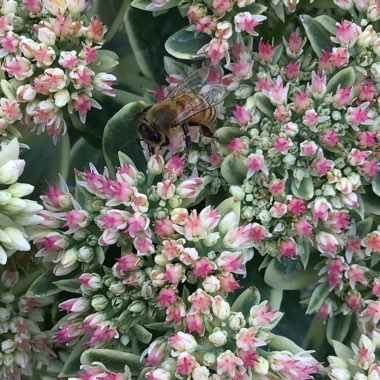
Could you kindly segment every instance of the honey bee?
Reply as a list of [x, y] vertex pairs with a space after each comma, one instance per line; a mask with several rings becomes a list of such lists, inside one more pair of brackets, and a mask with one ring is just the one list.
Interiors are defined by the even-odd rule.
[[143, 118], [137, 129], [139, 138], [147, 143], [150, 153], [154, 153], [155, 147], [168, 146], [170, 142], [169, 138], [177, 133], [182, 128], [185, 138], [186, 147], [190, 149], [192, 142], [189, 133], [188, 126], [196, 126], [200, 128], [203, 134], [207, 137], [214, 137], [210, 126], [217, 120], [217, 111], [216, 106], [223, 101], [229, 92], [225, 85], [217, 84], [205, 84], [210, 70], [206, 68], [200, 68], [192, 73], [175, 87], [163, 100], [156, 104], [145, 107], [142, 111], [137, 114], [134, 119]]

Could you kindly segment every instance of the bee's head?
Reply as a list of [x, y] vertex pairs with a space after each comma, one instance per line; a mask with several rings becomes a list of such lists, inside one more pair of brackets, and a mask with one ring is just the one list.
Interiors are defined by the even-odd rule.
[[163, 141], [163, 137], [162, 134], [154, 130], [145, 122], [142, 122], [138, 127], [138, 133], [141, 139], [142, 139], [151, 145], [156, 146], [162, 145]]

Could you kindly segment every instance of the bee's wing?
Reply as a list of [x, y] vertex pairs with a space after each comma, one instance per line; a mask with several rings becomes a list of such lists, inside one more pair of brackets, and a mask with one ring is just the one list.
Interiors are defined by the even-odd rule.
[[229, 92], [226, 86], [220, 84], [204, 85], [199, 92], [194, 98], [183, 110], [177, 117], [175, 120], [174, 125], [178, 125], [197, 114], [210, 108], [215, 106], [220, 103], [228, 96]]
[[202, 88], [208, 77], [210, 69], [208, 68], [201, 68], [193, 72], [176, 86], [167, 96], [164, 100], [171, 99], [179, 96], [184, 93], [194, 92], [195, 93], [199, 92]]

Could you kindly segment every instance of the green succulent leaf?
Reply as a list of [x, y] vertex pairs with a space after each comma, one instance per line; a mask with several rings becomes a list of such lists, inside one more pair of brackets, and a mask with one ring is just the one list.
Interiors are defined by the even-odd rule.
[[307, 36], [315, 53], [319, 56], [323, 53], [323, 51], [331, 51], [334, 45], [330, 39], [329, 33], [322, 24], [309, 15], [304, 14], [300, 16], [300, 20], [305, 30]]
[[291, 188], [293, 195], [294, 195], [299, 198], [309, 200], [314, 196], [314, 187], [313, 182], [311, 177], [305, 177], [300, 182], [293, 178], [291, 182]]
[[365, 219], [356, 223], [356, 230], [357, 236], [361, 239], [363, 239], [372, 229], [373, 222], [373, 218], [371, 217], [369, 217]]
[[321, 24], [330, 34], [335, 35], [336, 33], [336, 23], [337, 21], [333, 18], [327, 15], [321, 15], [316, 17], [315, 16], [315, 20]]
[[151, 8], [153, 3], [149, 0], [133, 0], [131, 3], [132, 7], [145, 11], [160, 11], [167, 10], [171, 8], [177, 7], [177, 6], [180, 1], [178, 0], [171, 0], [167, 1], [161, 6], [156, 6], [156, 8]]
[[244, 163], [244, 157], [236, 157], [231, 153], [224, 159], [221, 165], [221, 174], [226, 181], [231, 185], [241, 185], [245, 178], [248, 170], [246, 165]]
[[349, 359], [353, 359], [354, 358], [354, 354], [352, 350], [348, 347], [339, 341], [335, 340], [332, 340], [332, 344], [335, 352], [338, 357], [346, 361], [347, 362], [349, 362]]
[[146, 166], [146, 162], [141, 148], [135, 139], [137, 137], [136, 128], [136, 121], [133, 121], [134, 116], [145, 107], [145, 103], [141, 102], [134, 102], [126, 105], [117, 112], [107, 123], [104, 131], [103, 140], [103, 151], [106, 162], [110, 170], [114, 172], [116, 166], [119, 166], [119, 152], [128, 152], [128, 155], [132, 160], [137, 168], [141, 171], [145, 172]]
[[156, 331], [165, 332], [169, 329], [168, 328], [165, 322], [154, 322], [152, 323], [144, 324], [144, 327], [150, 330]]
[[266, 115], [271, 118], [272, 118], [275, 110], [275, 108], [270, 101], [264, 94], [259, 92], [254, 95], [254, 101], [258, 109]]
[[68, 357], [66, 358], [62, 369], [58, 376], [58, 378], [62, 378], [75, 377], [80, 369], [81, 362], [80, 358], [85, 349], [83, 345], [87, 338], [82, 338], [74, 347], [74, 348], [70, 353]]
[[131, 331], [136, 338], [141, 342], [147, 344], [152, 340], [152, 334], [148, 331], [142, 326], [135, 324], [137, 325], [135, 325], [131, 327]]
[[282, 351], [284, 350], [289, 351], [294, 354], [297, 354], [304, 351], [301, 347], [297, 345], [291, 340], [290, 339], [283, 336], [277, 335], [273, 335], [273, 336], [268, 344], [268, 346], [271, 350], [276, 351]]
[[[151, 80], [151, 84], [148, 88], [153, 88], [155, 84], [164, 84], [166, 75], [163, 64], [163, 58], [166, 54], [164, 45], [168, 38], [174, 34], [179, 29], [186, 25], [186, 21], [180, 15], [176, 8], [170, 9], [164, 14], [156, 17], [151, 13], [131, 6], [126, 12], [124, 21], [130, 44], [139, 67], [144, 76]], [[172, 2], [173, 6], [176, 5]]]
[[[68, 153], [70, 150], [70, 140], [67, 134], [61, 137], [57, 145], [54, 145], [50, 140], [47, 135], [42, 134], [33, 138], [33, 142], [29, 145], [30, 149], [22, 153], [22, 157], [26, 162], [26, 168], [20, 178], [20, 182], [28, 183], [32, 183], [35, 188], [34, 193], [36, 197], [45, 191], [47, 181], [57, 185], [59, 184], [59, 174], [66, 178], [68, 174], [69, 164], [70, 157]], [[42, 162], [50, 164], [48, 165], [41, 165]]]
[[53, 295], [58, 293], [63, 290], [56, 286], [54, 282], [60, 279], [56, 276], [55, 276], [52, 270], [47, 270], [49, 271], [44, 272], [32, 283], [27, 292], [25, 296], [32, 297], [44, 297]]
[[190, 60], [195, 59], [200, 59], [204, 57], [204, 53], [198, 53], [199, 50], [205, 45], [210, 42], [210, 38], [207, 34], [201, 33], [196, 33], [188, 27], [186, 27], [178, 31], [168, 38], [165, 44], [165, 48], [168, 53], [177, 58], [180, 59]]
[[323, 304], [327, 297], [329, 293], [329, 288], [327, 283], [320, 283], [314, 290], [309, 301], [307, 311], [306, 309], [306, 314], [311, 314], [317, 311]]
[[287, 290], [295, 290], [304, 288], [309, 285], [314, 283], [317, 279], [317, 272], [310, 268], [303, 269], [302, 263], [300, 259], [296, 260], [283, 260], [280, 262], [273, 258], [272, 260], [266, 269], [264, 279], [267, 284], [276, 289]]
[[240, 218], [241, 205], [241, 201], [238, 199], [234, 197], [228, 197], [219, 204], [216, 208], [219, 211], [221, 220], [227, 213], [234, 212], [238, 222]]
[[326, 337], [330, 344], [332, 344], [334, 340], [337, 341], [343, 341], [346, 337], [349, 331], [352, 320], [352, 315], [335, 315], [328, 320], [327, 324], [326, 333]]
[[380, 173], [377, 173], [377, 175], [375, 179], [373, 180], [372, 185], [372, 189], [375, 194], [380, 197]]
[[54, 286], [55, 284], [58, 288], [58, 289], [66, 291], [72, 293], [77, 293], [81, 294], [80, 286], [77, 280], [75, 279], [66, 279], [62, 280], [54, 281]]
[[16, 95], [16, 91], [15, 90], [9, 81], [2, 79], [0, 82], [0, 86], [3, 94], [10, 100], [14, 100]]
[[257, 288], [255, 287], [248, 287], [247, 289], [242, 292], [234, 302], [231, 307], [231, 310], [234, 311], [238, 312], [242, 312], [245, 317], [248, 317], [250, 313], [250, 309], [254, 306], [259, 304], [260, 302], [260, 294]]
[[355, 81], [355, 72], [353, 68], [351, 66], [340, 71], [332, 77], [329, 81], [327, 85], [327, 93], [335, 93], [338, 87], [339, 86], [343, 88], [345, 87], [349, 87], [353, 85]]
[[140, 370], [143, 365], [142, 364], [139, 356], [129, 353], [116, 350], [106, 349], [88, 349], [82, 353], [80, 359], [81, 363], [89, 365], [95, 362], [100, 362], [104, 364], [108, 369], [112, 371], [124, 373], [125, 367], [126, 365], [132, 370], [130, 371]]
[[114, 70], [115, 68], [119, 63], [119, 59], [118, 55], [114, 52], [109, 50], [101, 50], [97, 51], [97, 62], [91, 65], [91, 69], [93, 69], [96, 73], [103, 72], [110, 72]]

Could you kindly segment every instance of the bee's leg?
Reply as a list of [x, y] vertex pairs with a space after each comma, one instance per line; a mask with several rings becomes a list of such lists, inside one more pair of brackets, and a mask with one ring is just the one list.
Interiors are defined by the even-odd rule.
[[191, 138], [189, 134], [189, 130], [187, 124], [183, 122], [182, 127], [184, 133], [185, 139], [185, 143], [187, 148], [190, 148], [192, 144]]
[[141, 143], [142, 140], [140, 138], [136, 137], [135, 140], [137, 143], [141, 148], [142, 150], [143, 148], [143, 147]]
[[138, 119], [144, 115], [144, 113], [146, 113], [149, 109], [153, 107], [153, 105], [149, 105], [145, 107], [140, 111], [133, 116], [133, 118], [127, 120], [131, 121], [134, 121]]
[[206, 124], [200, 123], [189, 123], [190, 126], [194, 125], [195, 126], [200, 127], [201, 130], [203, 135], [206, 137], [214, 138], [214, 135], [212, 131]]
[[170, 141], [168, 137], [166, 136], [165, 135], [165, 140], [161, 146], [163, 146], [164, 147], [169, 145], [170, 143]]

